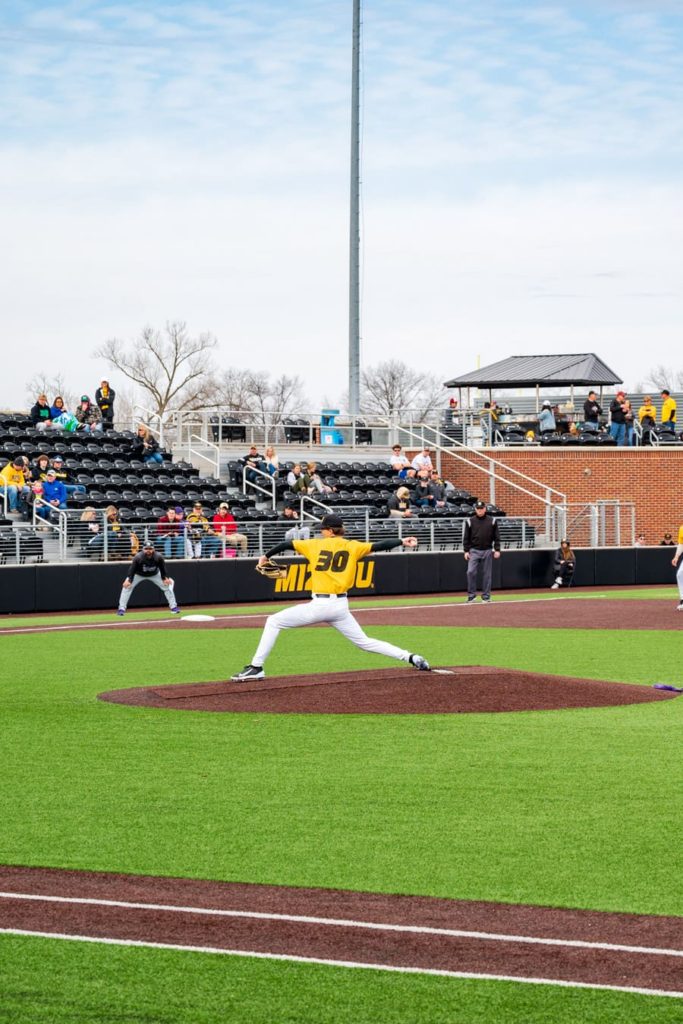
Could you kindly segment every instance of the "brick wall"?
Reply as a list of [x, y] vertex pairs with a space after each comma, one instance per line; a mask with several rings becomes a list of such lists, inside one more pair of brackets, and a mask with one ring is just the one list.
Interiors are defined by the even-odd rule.
[[[683, 449], [661, 448], [632, 449], [618, 448], [600, 450], [580, 448], [528, 449], [489, 450], [492, 458], [566, 494], [569, 503], [588, 503], [603, 499], [617, 499], [634, 502], [636, 507], [636, 530], [645, 534], [647, 544], [657, 544], [665, 532], [671, 532], [676, 540], [679, 526], [683, 523]], [[442, 458], [442, 472], [458, 486], [488, 500], [488, 476], [444, 454]], [[539, 503], [531, 501], [503, 483], [496, 481], [496, 502], [510, 515], [540, 515]]]

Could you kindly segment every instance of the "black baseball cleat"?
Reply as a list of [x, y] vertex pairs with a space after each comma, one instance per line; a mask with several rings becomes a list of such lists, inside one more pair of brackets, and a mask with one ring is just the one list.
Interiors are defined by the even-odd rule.
[[256, 680], [265, 678], [265, 674], [262, 666], [257, 666], [249, 664], [238, 673], [231, 676], [231, 681], [243, 681]]
[[426, 659], [417, 654], [411, 654], [409, 660], [410, 664], [415, 668], [421, 671], [431, 671], [430, 665]]
[[471, 604], [475, 602], [476, 600], [476, 596], [468, 596], [466, 600], [466, 604]]

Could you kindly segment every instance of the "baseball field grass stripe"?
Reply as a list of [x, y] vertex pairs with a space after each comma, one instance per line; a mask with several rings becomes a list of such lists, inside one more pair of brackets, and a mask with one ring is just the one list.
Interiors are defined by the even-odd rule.
[[601, 990], [641, 995], [683, 999], [683, 991], [584, 982], [571, 980], [473, 972], [463, 972], [438, 969], [311, 957], [298, 955], [190, 945], [112, 938], [104, 936], [89, 936], [6, 928], [0, 928], [0, 934], [96, 944], [155, 949], [228, 956], [366, 970], [372, 970], [404, 974], [423, 975], [464, 980], [496, 981], [569, 988]]
[[173, 913], [296, 923], [412, 934], [436, 935], [459, 938], [471, 938], [488, 941], [578, 948], [683, 958], [683, 950], [658, 947], [651, 947], [572, 939], [553, 938], [505, 933], [493, 933], [471, 930], [399, 924], [313, 916], [166, 904], [112, 900], [97, 898], [8, 892], [0, 892], [0, 899], [19, 900], [74, 905], [99, 906]]

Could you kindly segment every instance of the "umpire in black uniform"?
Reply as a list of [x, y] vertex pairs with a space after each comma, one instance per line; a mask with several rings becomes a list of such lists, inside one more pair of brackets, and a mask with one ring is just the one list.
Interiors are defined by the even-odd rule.
[[464, 556], [468, 564], [467, 570], [468, 604], [476, 601], [478, 569], [480, 565], [482, 570], [482, 602], [488, 604], [491, 600], [492, 560], [500, 557], [500, 538], [497, 520], [488, 514], [485, 501], [478, 500], [475, 505], [475, 515], [466, 520], [463, 540]]

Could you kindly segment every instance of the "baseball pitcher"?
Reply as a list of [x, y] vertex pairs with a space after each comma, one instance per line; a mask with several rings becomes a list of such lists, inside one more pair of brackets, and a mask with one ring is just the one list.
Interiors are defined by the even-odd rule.
[[431, 668], [425, 658], [388, 643], [367, 636], [349, 610], [347, 593], [354, 581], [358, 561], [374, 551], [389, 550], [400, 546], [415, 547], [418, 541], [413, 537], [400, 538], [396, 537], [372, 543], [345, 539], [342, 519], [338, 515], [325, 515], [321, 522], [322, 537], [309, 540], [289, 539], [275, 546], [259, 559], [257, 570], [270, 577], [281, 573], [277, 565], [271, 560], [273, 555], [292, 549], [308, 560], [311, 574], [311, 601], [289, 608], [268, 617], [259, 644], [250, 664], [230, 678], [236, 682], [264, 678], [264, 664], [278, 637], [280, 630], [327, 622], [355, 645], [363, 650], [407, 662], [417, 669], [428, 672]]

